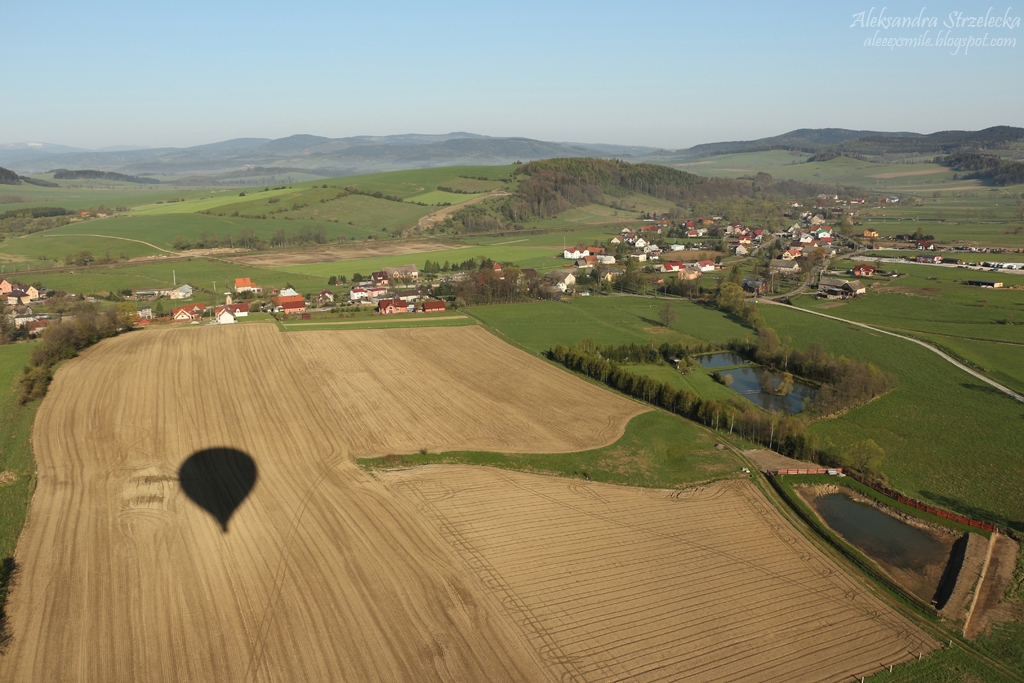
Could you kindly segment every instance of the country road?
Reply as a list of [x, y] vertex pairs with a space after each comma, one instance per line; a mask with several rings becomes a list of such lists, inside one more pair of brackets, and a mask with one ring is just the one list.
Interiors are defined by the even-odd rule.
[[961, 363], [928, 343], [909, 337], [865, 324], [818, 312], [764, 299], [757, 299], [756, 303], [787, 307], [786, 308], [861, 327], [872, 331], [906, 340], [919, 345], [938, 355], [943, 359], [974, 377], [990, 385], [1019, 402], [1024, 403], [1024, 396], [1019, 394]]

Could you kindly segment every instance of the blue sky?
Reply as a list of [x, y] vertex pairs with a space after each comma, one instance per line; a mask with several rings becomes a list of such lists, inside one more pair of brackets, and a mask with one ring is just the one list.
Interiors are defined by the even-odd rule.
[[[953, 38], [1005, 37], [1022, 43], [1013, 47], [976, 47], [956, 55], [937, 47], [865, 48], [877, 29], [850, 26], [858, 12], [900, 16], [936, 16], [941, 24], [929, 33], [934, 39], [951, 12], [1003, 16], [1009, 6], [980, 2], [870, 4], [855, 2], [631, 2], [410, 3], [270, 2], [227, 3], [67, 2], [37, 3], [0, 0], [0, 45], [6, 66], [0, 84], [0, 142], [42, 141], [91, 148], [113, 145], [184, 146], [238, 137], [282, 137], [300, 132], [328, 136], [466, 131], [490, 135], [681, 148], [703, 142], [764, 137], [804, 126], [931, 132], [954, 128], [975, 129], [998, 124], [1023, 125], [1024, 28], [953, 29]], [[877, 31], [881, 37], [918, 37], [927, 29], [891, 28]], [[1009, 15], [1024, 16], [1024, 4]]]

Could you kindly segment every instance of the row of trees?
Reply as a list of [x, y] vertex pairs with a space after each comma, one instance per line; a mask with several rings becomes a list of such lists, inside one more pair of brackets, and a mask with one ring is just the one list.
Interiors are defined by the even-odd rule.
[[74, 317], [47, 327], [43, 335], [43, 343], [32, 350], [29, 365], [24, 368], [20, 383], [20, 403], [24, 404], [44, 396], [51, 380], [54, 366], [60, 361], [74, 357], [82, 350], [101, 340], [131, 328], [136, 317], [136, 307], [130, 303], [122, 303], [101, 313], [90, 303], [80, 302], [73, 309]]

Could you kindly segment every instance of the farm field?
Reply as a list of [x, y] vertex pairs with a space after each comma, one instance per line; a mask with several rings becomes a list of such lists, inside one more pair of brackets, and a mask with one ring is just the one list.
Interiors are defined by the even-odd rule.
[[[543, 353], [558, 343], [570, 345], [588, 337], [599, 344], [648, 343], [653, 339], [657, 345], [663, 342], [693, 344], [724, 341], [753, 335], [753, 331], [736, 322], [734, 318], [719, 311], [676, 299], [660, 299], [613, 295], [576, 298], [570, 303], [550, 302], [472, 307], [469, 312], [506, 338], [534, 353]], [[658, 312], [667, 300], [675, 310], [677, 320], [667, 329], [658, 323]]]
[[[392, 494], [353, 464], [352, 456], [457, 448], [517, 451], [573, 451], [614, 442], [642, 406], [568, 376], [474, 328], [330, 333], [282, 334], [268, 324], [235, 327], [134, 332], [100, 344], [61, 367], [38, 416], [34, 438], [39, 477], [28, 526], [17, 553], [24, 573], [9, 601], [11, 648], [0, 661], [0, 680], [9, 681], [282, 680], [540, 680], [550, 679], [544, 664], [478, 577], [467, 575], [456, 553], [438, 540], [411, 504]], [[192, 453], [234, 448], [255, 462], [255, 486], [221, 530], [217, 521], [183, 494], [178, 471]], [[556, 401], [583, 400], [588, 408], [571, 415], [548, 410], [529, 398], [540, 394]], [[242, 484], [238, 473], [224, 484], [198, 479], [203, 491], [226, 495]], [[383, 373], [380, 357], [406, 358]], [[335, 429], [337, 410], [346, 415], [347, 429]], [[253, 357], [279, 359], [266, 366], [251, 363]], [[157, 365], [175, 366], [180, 372], [152, 372]], [[493, 417], [485, 422], [471, 418], [481, 410]], [[311, 640], [320, 656], [309, 657]]]
[[[0, 664], [3, 681], [376, 680], [561, 680], [662, 679], [668, 673], [694, 680], [821, 681], [868, 673], [939, 645], [816, 551], [743, 479], [685, 491], [627, 488], [485, 468], [431, 467], [372, 475], [355, 466], [354, 456], [465, 449], [514, 453], [570, 453], [612, 445], [646, 408], [563, 373], [475, 328], [282, 334], [269, 325], [136, 331], [101, 343], [61, 367], [39, 411], [34, 436], [39, 476], [28, 525], [17, 553], [23, 573], [7, 604], [12, 641]], [[196, 471], [188, 463], [203, 456], [233, 463]], [[581, 407], [571, 412], [547, 409], [572, 400]], [[381, 356], [408, 359], [384, 368]], [[179, 372], [152, 372], [156, 365], [174, 366]], [[248, 479], [237, 457], [251, 463]], [[255, 366], [253, 358], [278, 359]]]
[[[561, 249], [546, 247], [524, 247], [517, 244], [487, 246], [470, 245], [454, 248], [447, 245], [435, 245], [432, 250], [396, 256], [379, 256], [355, 259], [273, 266], [278, 271], [326, 278], [332, 275], [344, 275], [350, 279], [357, 272], [365, 276], [384, 267], [413, 263], [423, 269], [426, 260], [455, 263], [482, 256], [506, 265], [513, 263], [523, 268], [536, 268], [541, 275], [548, 270], [560, 267], [568, 261], [562, 257]], [[331, 257], [344, 256], [344, 252], [335, 252]]]
[[[761, 312], [768, 324], [799, 349], [818, 341], [831, 353], [873, 362], [897, 378], [894, 392], [836, 418], [817, 421], [810, 430], [820, 438], [822, 447], [840, 454], [864, 439], [872, 439], [886, 452], [881, 467], [893, 486], [911, 496], [968, 514], [1024, 530], [1024, 503], [1016, 493], [1024, 486], [1024, 469], [1017, 426], [1024, 417], [1023, 406], [915, 344], [779, 306], [761, 306]], [[678, 317], [668, 332], [655, 323], [662, 300], [612, 296], [573, 300], [572, 304], [546, 303], [475, 307], [468, 311], [503, 337], [535, 353], [542, 353], [558, 343], [569, 345], [589, 337], [599, 344], [682, 342], [696, 344], [753, 336], [753, 331], [721, 312], [683, 301], [674, 301]], [[840, 307], [824, 311], [833, 315], [846, 307]]]
[[635, 489], [479, 468], [432, 466], [381, 475], [387, 487], [415, 506], [437, 533], [459, 552], [463, 565], [493, 589], [556, 679], [589, 681], [658, 680], [726, 681], [731, 680], [786, 681], [850, 680], [932, 649], [937, 645], [823, 558], [774, 511], [748, 481], [733, 481], [681, 492]]

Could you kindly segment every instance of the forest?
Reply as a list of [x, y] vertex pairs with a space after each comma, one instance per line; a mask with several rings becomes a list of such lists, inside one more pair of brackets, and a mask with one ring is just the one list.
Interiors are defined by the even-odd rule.
[[1024, 183], [1024, 163], [1004, 160], [994, 156], [975, 153], [959, 153], [941, 157], [936, 157], [935, 162], [953, 169], [959, 172], [966, 172], [964, 178], [981, 180], [987, 184], [1003, 186]]
[[124, 182], [144, 184], [160, 184], [160, 180], [145, 177], [128, 175], [114, 172], [109, 172], [94, 170], [78, 170], [58, 169], [53, 172], [53, 179], [99, 179], [120, 182]]

